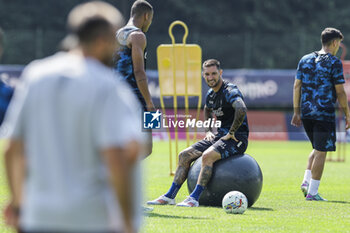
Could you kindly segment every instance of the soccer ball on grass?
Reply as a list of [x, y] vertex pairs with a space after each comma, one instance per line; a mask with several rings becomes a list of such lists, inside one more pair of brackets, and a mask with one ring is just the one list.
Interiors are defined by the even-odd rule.
[[238, 191], [230, 191], [223, 197], [222, 202], [222, 206], [226, 213], [241, 214], [243, 214], [247, 208], [248, 204], [248, 202], [246, 196], [242, 193]]

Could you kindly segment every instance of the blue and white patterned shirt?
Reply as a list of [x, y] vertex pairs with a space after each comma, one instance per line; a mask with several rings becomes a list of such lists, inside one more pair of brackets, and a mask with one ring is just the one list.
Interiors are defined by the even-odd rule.
[[302, 83], [301, 90], [301, 119], [311, 119], [331, 122], [335, 122], [335, 106], [337, 98], [335, 87], [335, 85], [345, 83], [343, 72], [342, 62], [336, 57], [328, 53], [326, 54], [321, 54], [317, 52], [313, 52], [304, 56], [299, 62], [296, 75], [296, 79], [300, 79]]

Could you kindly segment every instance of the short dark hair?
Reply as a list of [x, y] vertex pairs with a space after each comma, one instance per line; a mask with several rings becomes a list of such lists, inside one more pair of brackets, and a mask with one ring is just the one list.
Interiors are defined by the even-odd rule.
[[140, 16], [145, 13], [154, 11], [152, 5], [148, 2], [144, 0], [136, 0], [133, 4], [131, 8], [131, 16], [136, 16], [136, 17]]
[[343, 39], [344, 37], [342, 33], [338, 29], [329, 27], [323, 30], [321, 34], [321, 41], [322, 45], [328, 45], [335, 39]]
[[95, 1], [84, 3], [77, 6], [72, 9], [68, 16], [67, 24], [71, 34], [76, 35], [80, 42], [87, 43], [92, 41], [101, 36], [106, 35], [111, 27], [115, 27], [118, 29], [124, 25], [124, 20], [122, 15], [115, 7], [110, 4], [105, 2]]
[[220, 69], [220, 62], [218, 60], [214, 59], [209, 59], [203, 62], [203, 68], [209, 67], [212, 66], [216, 66], [219, 71]]

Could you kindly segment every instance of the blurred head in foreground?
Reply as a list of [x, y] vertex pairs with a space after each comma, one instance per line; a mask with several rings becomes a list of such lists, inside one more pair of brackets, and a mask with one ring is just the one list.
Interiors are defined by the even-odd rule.
[[111, 66], [112, 64], [112, 57], [114, 52], [118, 46], [115, 39], [115, 32], [124, 25], [124, 20], [122, 14], [114, 7], [108, 3], [96, 1], [92, 1], [84, 4], [79, 5], [72, 9], [68, 16], [67, 23], [69, 34], [63, 41], [61, 45], [63, 50], [70, 50], [76, 48], [81, 49], [84, 55], [93, 57], [100, 61], [106, 65]]

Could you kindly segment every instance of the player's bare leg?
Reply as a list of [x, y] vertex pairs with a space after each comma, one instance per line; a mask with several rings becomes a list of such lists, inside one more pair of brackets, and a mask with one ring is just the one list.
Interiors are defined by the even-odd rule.
[[175, 203], [175, 197], [181, 186], [187, 178], [188, 172], [190, 168], [191, 163], [202, 155], [202, 152], [199, 151], [191, 147], [190, 147], [179, 153], [179, 161], [178, 166], [175, 173], [174, 180], [170, 188], [167, 193], [154, 200], [147, 202], [147, 204], [156, 205], [165, 205], [169, 204], [174, 205]]
[[311, 169], [312, 173], [312, 179], [319, 180], [321, 179], [323, 172], [326, 158], [327, 152], [315, 150], [314, 155], [315, 155], [314, 158]]
[[200, 173], [197, 184], [201, 185], [202, 186], [206, 186], [210, 179], [212, 174], [213, 165], [216, 161], [221, 159], [221, 154], [216, 151], [213, 147], [211, 147], [203, 153], [202, 161], [202, 165]]
[[323, 151], [314, 150], [314, 157], [311, 169], [312, 177], [310, 184], [310, 185], [307, 196], [306, 195], [306, 200], [326, 201], [326, 199], [323, 199], [318, 193], [318, 189], [323, 172], [326, 159], [327, 152]]
[[312, 165], [314, 161], [315, 155], [315, 150], [312, 150], [309, 156], [306, 171], [305, 169], [304, 177], [303, 181], [301, 185], [301, 190], [303, 193], [306, 198], [306, 196], [308, 191], [311, 178], [311, 171]]
[[187, 178], [188, 172], [190, 168], [191, 163], [202, 155], [202, 152], [199, 151], [191, 147], [188, 148], [183, 151], [179, 153], [179, 161], [178, 166], [175, 173], [174, 179], [174, 183], [181, 185], [182, 185]]
[[221, 159], [221, 154], [216, 151], [213, 147], [209, 147], [203, 154], [202, 159], [202, 165], [197, 184], [195, 188], [188, 198], [187, 198], [182, 202], [178, 204], [177, 205], [177, 206], [190, 207], [196, 207], [200, 204], [199, 203], [198, 201], [201, 194], [208, 183], [212, 175], [212, 171], [214, 162]]

